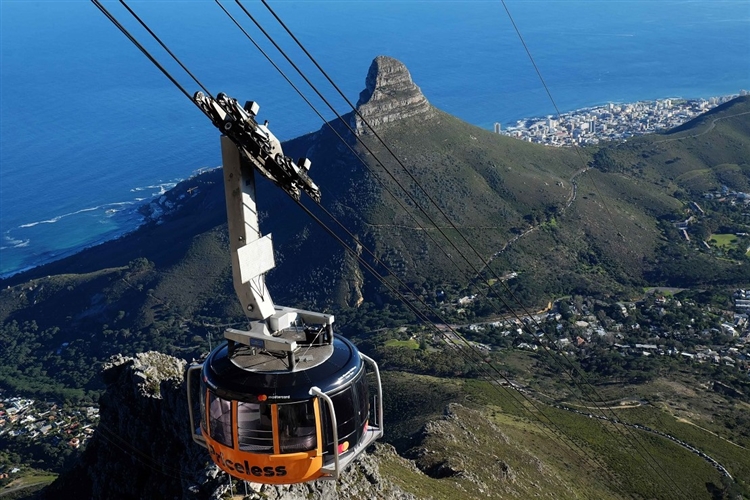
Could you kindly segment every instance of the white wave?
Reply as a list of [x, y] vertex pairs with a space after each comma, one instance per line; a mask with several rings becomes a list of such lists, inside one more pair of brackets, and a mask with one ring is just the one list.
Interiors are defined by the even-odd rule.
[[137, 201], [126, 201], [124, 202], [116, 202], [99, 205], [94, 207], [90, 207], [53, 217], [53, 218], [27, 223], [19, 225], [18, 228], [30, 228], [42, 224], [53, 224], [58, 222], [62, 219], [83, 213], [100, 210], [104, 210], [106, 214], [111, 214], [119, 211], [122, 209], [112, 208], [110, 207], [122, 207], [135, 204]]
[[[175, 187], [179, 183], [185, 180], [197, 177], [209, 171], [216, 169], [221, 168], [221, 164], [217, 166], [209, 167], [207, 166], [198, 168], [192, 171], [190, 175], [186, 178], [179, 178], [171, 181], [131, 188], [130, 191], [135, 193], [153, 190], [157, 190], [151, 193], [151, 197], [160, 196], [164, 194], [169, 190]], [[135, 199], [137, 202], [143, 201], [147, 198], [141, 197]]]
[[[176, 186], [180, 180], [172, 181], [164, 182], [129, 189], [134, 193], [143, 193], [139, 196], [134, 196], [132, 200], [106, 203], [73, 211], [36, 221], [21, 224], [4, 234], [0, 246], [0, 250], [6, 251], [22, 248], [31, 247], [31, 238], [24, 238], [10, 233], [30, 229], [43, 224], [55, 224], [65, 219], [86, 213], [96, 212], [92, 214], [100, 224], [111, 224], [112, 218], [117, 216], [119, 230], [114, 232], [106, 231], [105, 235], [87, 241], [85, 245], [66, 250], [62, 253], [48, 254], [33, 266], [28, 267], [29, 270], [34, 267], [100, 243], [120, 236], [134, 230], [144, 222], [142, 215], [137, 221], [128, 217], [128, 214], [137, 215], [133, 207], [141, 205], [145, 201], [164, 195], [168, 190]], [[23, 271], [23, 269], [3, 274], [3, 276], [9, 276]], [[209, 169], [204, 168], [198, 171], [197, 176]], [[70, 222], [76, 223], [75, 219]]]
[[138, 192], [156, 189], [158, 189], [157, 194], [152, 194], [152, 196], [163, 194], [168, 190], [176, 186], [179, 181], [171, 181], [173, 182], [168, 182], [139, 187], [131, 188], [130, 191], [133, 192]]
[[152, 196], [159, 196], [164, 194], [170, 189], [176, 186], [176, 183], [166, 183], [159, 186], [159, 191], [155, 193], [152, 193]]
[[104, 205], [102, 205], [103, 207], [107, 206], [111, 206], [116, 207], [132, 205], [138, 201], [140, 201], [138, 199], [134, 201], [115, 202]]
[[48, 219], [29, 223], [23, 224], [17, 227], [22, 228], [28, 228], [33, 227], [40, 224], [51, 224], [55, 223], [64, 218], [68, 217], [82, 213], [87, 212], [98, 210], [107, 205], [103, 205], [101, 206], [91, 207], [68, 213]]
[[3, 237], [5, 245], [0, 246], [0, 250], [10, 249], [11, 248], [23, 248], [28, 247], [30, 243], [30, 239], [17, 239], [10, 236], [7, 232]]
[[125, 202], [118, 202], [110, 203], [106, 205], [101, 205], [105, 210], [105, 215], [111, 216], [116, 213], [123, 211], [125, 207], [133, 205], [138, 201], [127, 201]]
[[160, 186], [156, 185], [149, 185], [147, 186], [138, 187], [132, 188], [129, 190], [132, 192], [138, 192], [156, 188]]

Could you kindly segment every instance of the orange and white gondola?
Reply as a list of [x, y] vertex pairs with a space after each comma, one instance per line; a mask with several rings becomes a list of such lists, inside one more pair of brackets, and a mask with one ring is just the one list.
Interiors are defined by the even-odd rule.
[[321, 199], [318, 188], [307, 175], [311, 163], [306, 158], [296, 163], [284, 155], [280, 144], [267, 127], [256, 123], [258, 105], [250, 101], [243, 107], [222, 93], [215, 99], [198, 92], [193, 99], [224, 134], [221, 139], [234, 288], [251, 323], [249, 330], [226, 329], [224, 343], [212, 351], [202, 363], [189, 367], [187, 388], [193, 440], [207, 449], [213, 461], [223, 470], [239, 479], [272, 484], [288, 484], [320, 479], [336, 479], [347, 465], [383, 434], [382, 388], [377, 364], [347, 340], [333, 334], [333, 315], [274, 305], [265, 284], [265, 273], [274, 267], [271, 235], [260, 235], [255, 200], [255, 170], [267, 177], [298, 201], [302, 190], [317, 202]]

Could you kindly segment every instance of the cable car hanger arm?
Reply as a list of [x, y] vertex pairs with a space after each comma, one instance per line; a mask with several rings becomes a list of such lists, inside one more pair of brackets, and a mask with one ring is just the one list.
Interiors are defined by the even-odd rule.
[[306, 192], [316, 203], [320, 203], [320, 190], [307, 174], [311, 164], [310, 160], [303, 158], [296, 162], [284, 154], [280, 142], [268, 128], [267, 123], [259, 125], [255, 119], [259, 110], [259, 104], [248, 100], [243, 108], [237, 100], [219, 92], [215, 99], [199, 91], [195, 93], [193, 100], [219, 130], [235, 144], [244, 158], [252, 163], [259, 172], [286, 192], [294, 199], [299, 201], [301, 191]]

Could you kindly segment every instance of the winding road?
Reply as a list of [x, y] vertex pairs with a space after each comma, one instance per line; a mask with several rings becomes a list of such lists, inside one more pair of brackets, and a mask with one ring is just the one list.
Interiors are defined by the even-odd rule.
[[[733, 478], [726, 468], [716, 460], [701, 450], [671, 435], [640, 424], [634, 424], [623, 422], [617, 419], [613, 419], [605, 416], [589, 413], [562, 405], [555, 404], [554, 407], [560, 409], [586, 416], [590, 418], [596, 418], [600, 420], [608, 421], [614, 424], [620, 425], [651, 433], [664, 438], [668, 439], [682, 447], [699, 456], [710, 464], [715, 468], [723, 475], [733, 480]], [[622, 405], [617, 408], [624, 408]]]
[[746, 112], [738, 113], [731, 115], [716, 118], [712, 120], [707, 128], [703, 131], [699, 133], [695, 134], [672, 138], [662, 140], [658, 141], [654, 141], [654, 144], [658, 144], [667, 142], [671, 142], [684, 139], [690, 138], [694, 138], [702, 136], [708, 133], [714, 129], [718, 121], [745, 115], [750, 114], [750, 110]]

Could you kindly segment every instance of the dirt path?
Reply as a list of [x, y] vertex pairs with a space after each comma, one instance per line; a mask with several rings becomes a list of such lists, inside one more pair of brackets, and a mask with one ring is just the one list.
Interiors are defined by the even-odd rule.
[[[627, 427], [650, 433], [667, 439], [693, 453], [699, 456], [717, 469], [722, 474], [730, 479], [733, 479], [728, 470], [720, 463], [708, 454], [692, 445], [677, 438], [667, 433], [643, 425], [624, 422], [616, 418], [611, 418], [601, 414], [591, 414], [572, 407], [560, 404], [554, 404], [555, 408], [561, 409], [600, 420], [607, 421], [613, 424]], [[613, 408], [622, 408], [625, 406], [617, 406]]]
[[574, 406], [578, 408], [593, 410], [607, 410], [624, 409], [628, 409], [637, 408], [643, 406], [643, 403], [639, 402], [632, 402], [634, 403], [624, 404], [620, 405], [620, 404], [612, 406], [605, 406], [591, 407], [585, 406], [573, 405], [569, 403], [564, 403], [569, 406]]
[[54, 481], [55, 477], [51, 477], [29, 482], [23, 478], [13, 481], [0, 490], [0, 498], [26, 489], [44, 487]]
[[691, 425], [696, 427], [701, 430], [714, 436], [726, 442], [742, 449], [748, 450], [748, 449], [721, 436], [684, 418], [676, 416], [677, 415], [672, 415], [677, 421]]
[[[476, 275], [474, 279], [477, 279], [481, 274], [492, 262], [496, 258], [509, 248], [513, 243], [537, 230], [548, 221], [546, 220], [530, 227], [523, 232], [514, 236], [509, 240], [496, 252], [489, 258]], [[577, 197], [578, 186], [575, 179], [590, 169], [591, 168], [587, 166], [578, 170], [568, 179], [571, 186], [571, 190], [565, 205], [562, 208], [557, 216], [558, 217], [562, 216], [566, 210], [570, 207]]]

